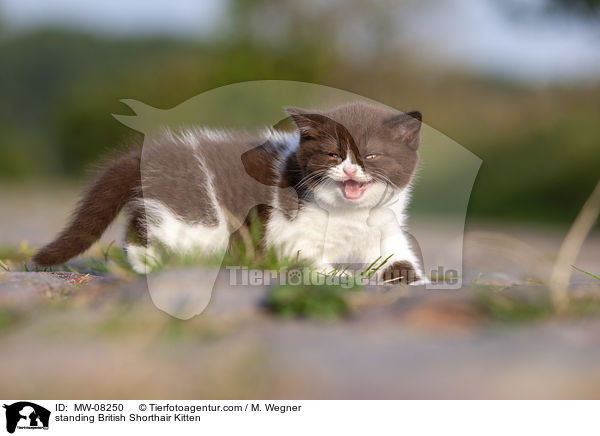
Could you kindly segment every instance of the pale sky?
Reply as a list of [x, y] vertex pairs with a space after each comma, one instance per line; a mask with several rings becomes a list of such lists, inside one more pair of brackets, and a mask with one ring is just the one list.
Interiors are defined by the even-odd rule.
[[57, 0], [0, 0], [0, 13], [9, 25], [17, 29], [47, 24], [55, 24], [90, 29], [110, 33], [137, 34], [170, 34], [178, 36], [201, 35], [212, 32], [218, 24], [218, 19], [223, 13], [225, 2], [220, 0]]
[[[417, 2], [416, 6], [398, 18], [398, 31], [410, 34], [420, 47], [425, 60], [434, 64], [450, 64], [527, 81], [546, 82], [554, 80], [600, 78], [600, 24], [562, 17], [540, 18], [535, 14], [515, 20], [498, 9], [498, 0], [434, 0], [426, 2]], [[85, 28], [112, 34], [164, 34], [178, 36], [202, 36], [217, 31], [222, 22], [227, 0], [4, 0], [0, 0], [0, 14], [12, 29], [21, 29], [41, 25], [54, 24]], [[521, 0], [520, 4], [539, 5], [545, 0]]]
[[[587, 22], [575, 16], [561, 15], [523, 14], [517, 19], [511, 19], [510, 15], [499, 9], [497, 0], [450, 0], [434, 2], [423, 2], [410, 23], [404, 23], [423, 41], [428, 43], [430, 57], [437, 57], [440, 62], [463, 63], [475, 69], [496, 73], [502, 75], [539, 81], [548, 81], [567, 78], [600, 78], [600, 22]], [[543, 6], [543, 0], [520, 0], [519, 4], [526, 4]]]

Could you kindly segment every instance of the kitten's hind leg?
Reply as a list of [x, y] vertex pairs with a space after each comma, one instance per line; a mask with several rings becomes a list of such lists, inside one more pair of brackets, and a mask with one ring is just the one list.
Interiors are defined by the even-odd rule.
[[130, 210], [128, 223], [126, 228], [124, 240], [124, 249], [128, 260], [133, 270], [139, 274], [147, 274], [154, 270], [160, 262], [158, 255], [154, 249], [148, 246], [148, 242], [145, 215], [143, 204], [138, 204]]
[[155, 250], [151, 247], [130, 243], [125, 244], [125, 251], [129, 262], [133, 270], [137, 273], [142, 275], [151, 273], [154, 270], [161, 264], [160, 258]]
[[[153, 215], [147, 218], [149, 225], [145, 227], [146, 245], [139, 244], [139, 228], [136, 232], [136, 221], [132, 219], [129, 229], [129, 241], [126, 245], [127, 253], [131, 265], [138, 273], [145, 274], [149, 293], [155, 306], [170, 315], [180, 319], [188, 319], [203, 312], [210, 302], [214, 284], [219, 273], [229, 238], [229, 232], [224, 222], [214, 227], [191, 223], [180, 220], [165, 208], [161, 209], [155, 207], [152, 211]], [[134, 242], [134, 235], [138, 240]]]

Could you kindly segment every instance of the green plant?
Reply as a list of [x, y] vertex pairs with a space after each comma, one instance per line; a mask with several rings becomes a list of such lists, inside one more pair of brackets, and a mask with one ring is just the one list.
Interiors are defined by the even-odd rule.
[[600, 277], [584, 270], [577, 267], [573, 265], [571, 265], [573, 268], [593, 278], [597, 280], [600, 280]]
[[518, 323], [529, 322], [543, 319], [553, 314], [554, 310], [548, 293], [540, 293], [534, 296], [522, 294], [505, 290], [495, 290], [488, 287], [481, 286], [476, 289], [477, 303], [480, 308], [486, 316], [493, 320], [502, 322], [513, 323]]
[[273, 288], [267, 297], [265, 304], [268, 310], [284, 318], [291, 318], [295, 317], [316, 319], [335, 320], [349, 316], [351, 312], [347, 299], [348, 293], [352, 291], [356, 291], [357, 288], [346, 288], [339, 285], [283, 285]]

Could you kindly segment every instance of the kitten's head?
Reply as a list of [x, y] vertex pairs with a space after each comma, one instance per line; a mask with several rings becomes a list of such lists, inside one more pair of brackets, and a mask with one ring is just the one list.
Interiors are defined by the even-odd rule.
[[319, 203], [334, 207], [373, 207], [389, 200], [410, 184], [418, 162], [418, 150], [422, 117], [419, 112], [400, 113], [387, 108], [361, 103], [352, 103], [324, 112], [291, 108], [287, 108], [288, 113], [296, 124], [300, 132], [300, 142], [296, 155], [302, 173], [301, 187], [310, 189]]

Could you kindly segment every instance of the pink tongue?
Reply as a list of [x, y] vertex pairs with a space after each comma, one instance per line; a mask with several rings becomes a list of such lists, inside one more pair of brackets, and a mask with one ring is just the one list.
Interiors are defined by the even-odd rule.
[[354, 200], [359, 198], [362, 196], [362, 192], [360, 188], [360, 184], [357, 182], [353, 180], [349, 180], [344, 182], [344, 191], [346, 198]]

